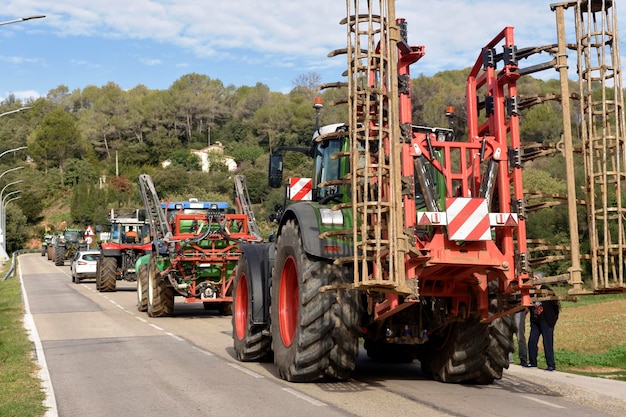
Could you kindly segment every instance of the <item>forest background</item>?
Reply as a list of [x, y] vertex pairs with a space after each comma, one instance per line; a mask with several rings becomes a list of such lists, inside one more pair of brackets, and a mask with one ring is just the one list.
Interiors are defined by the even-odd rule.
[[[317, 73], [304, 74], [293, 81], [294, 88], [287, 94], [272, 91], [264, 84], [235, 87], [201, 74], [183, 75], [166, 90], [151, 90], [142, 85], [124, 91], [112, 81], [102, 87], [90, 86], [72, 91], [62, 85], [50, 91], [46, 97], [23, 101], [10, 96], [0, 103], [0, 114], [26, 106], [31, 108], [0, 118], [0, 152], [28, 145], [28, 149], [9, 153], [0, 158], [0, 173], [18, 166], [26, 168], [7, 173], [0, 180], [0, 188], [16, 181], [24, 181], [6, 188], [4, 195], [15, 190], [22, 190], [6, 207], [7, 253], [28, 247], [38, 247], [46, 230], [60, 231], [63, 224], [80, 228], [106, 223], [110, 208], [143, 206], [136, 181], [139, 173], [152, 175], [159, 198], [177, 200], [193, 197], [199, 200], [232, 202], [234, 172], [230, 172], [218, 153], [210, 163], [210, 172], [201, 172], [200, 160], [192, 152], [220, 142], [224, 148], [224, 154], [233, 158], [238, 166], [236, 173], [245, 175], [250, 197], [262, 229], [266, 234], [272, 226], [267, 217], [284, 198], [284, 190], [267, 188], [267, 169], [270, 152], [280, 146], [309, 146], [316, 122], [316, 112], [312, 105], [316, 96], [322, 96], [325, 105], [319, 116], [321, 125], [347, 121], [346, 105], [332, 105], [347, 96], [345, 89], [318, 89], [320, 77]], [[413, 123], [421, 126], [454, 127], [457, 137], [465, 135], [465, 89], [469, 69], [439, 72], [431, 77], [420, 75], [412, 79]], [[562, 134], [561, 106], [558, 100], [537, 100], [539, 104], [523, 110], [519, 119], [523, 144], [540, 144], [547, 149], [554, 149]], [[565, 164], [562, 155], [558, 152], [524, 163], [524, 190], [564, 196], [566, 192]], [[527, 225], [529, 239], [551, 246], [569, 246], [569, 229], [566, 206], [547, 204], [550, 208], [530, 213]], [[536, 96], [545, 97], [559, 93], [559, 80], [544, 81], [525, 75], [517, 83], [520, 99]], [[285, 176], [311, 176], [312, 161], [301, 153], [290, 152], [285, 155]], [[565, 273], [570, 262], [557, 260], [564, 254], [543, 250], [532, 254], [532, 258], [558, 259], [540, 267], [549, 274]], [[572, 109], [574, 147], [580, 148], [580, 114], [578, 103], [574, 101]], [[581, 156], [576, 154], [576, 182], [580, 200], [584, 200], [584, 172]], [[578, 212], [583, 253], [588, 253], [586, 217], [582, 207]], [[455, 118], [446, 116], [446, 106], [455, 106]], [[161, 167], [164, 160], [172, 161], [170, 167]], [[578, 85], [572, 82], [571, 91], [576, 91]]]

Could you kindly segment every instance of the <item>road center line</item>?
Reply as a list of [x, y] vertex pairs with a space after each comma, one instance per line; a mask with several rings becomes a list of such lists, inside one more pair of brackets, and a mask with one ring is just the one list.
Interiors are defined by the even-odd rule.
[[299, 398], [308, 402], [313, 405], [318, 406], [326, 406], [327, 404], [317, 400], [311, 397], [301, 393], [293, 389], [289, 388], [283, 388], [281, 389]]
[[181, 342], [185, 340], [184, 339], [170, 332], [166, 332], [167, 335]]
[[536, 402], [541, 404], [561, 409], [566, 408], [563, 406], [557, 405], [552, 403], [529, 396], [522, 395], [522, 397]]
[[207, 356], [214, 356], [214, 354], [206, 350], [199, 348], [195, 346], [192, 346], [192, 348]]
[[232, 367], [253, 377], [259, 379], [264, 378], [264, 376], [257, 373], [249, 370], [244, 367], [238, 365], [233, 363], [227, 363], [227, 365]]

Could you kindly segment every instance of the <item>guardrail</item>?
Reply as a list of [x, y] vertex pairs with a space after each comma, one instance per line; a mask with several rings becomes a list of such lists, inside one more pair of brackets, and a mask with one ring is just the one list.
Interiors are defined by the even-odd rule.
[[10, 278], [15, 272], [16, 260], [17, 256], [18, 256], [25, 253], [38, 253], [42, 250], [40, 249], [26, 249], [22, 250], [19, 250], [12, 253], [11, 261], [11, 265], [9, 269], [5, 275], [2, 279], [4, 281]]

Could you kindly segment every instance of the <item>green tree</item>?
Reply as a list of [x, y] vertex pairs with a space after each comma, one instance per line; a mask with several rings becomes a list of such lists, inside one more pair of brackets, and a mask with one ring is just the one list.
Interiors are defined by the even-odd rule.
[[29, 237], [29, 231], [27, 223], [27, 219], [16, 202], [20, 200], [16, 200], [8, 204], [7, 204], [5, 213], [6, 227], [5, 235], [6, 243], [6, 249], [9, 254], [21, 249], [25, 248], [27, 242]]
[[187, 171], [196, 171], [200, 170], [200, 166], [201, 162], [198, 156], [194, 154], [188, 150], [184, 149], [180, 149], [171, 153], [170, 160], [172, 165], [184, 167]]
[[[68, 159], [74, 157], [81, 158], [86, 152], [81, 135], [76, 122], [72, 116], [64, 110], [60, 108], [56, 108], [48, 113], [37, 127], [29, 138], [29, 154], [37, 163], [42, 164], [45, 172], [52, 167], [58, 168], [63, 175], [64, 166]], [[63, 182], [64, 177], [61, 177], [61, 185]]]

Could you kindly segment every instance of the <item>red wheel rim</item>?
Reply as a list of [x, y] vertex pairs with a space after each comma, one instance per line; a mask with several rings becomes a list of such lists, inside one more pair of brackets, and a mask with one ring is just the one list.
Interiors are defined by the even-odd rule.
[[298, 304], [299, 300], [297, 268], [294, 258], [289, 256], [286, 261], [282, 270], [279, 289], [278, 306], [278, 313], [280, 333], [284, 345], [287, 346], [291, 345], [295, 337], [298, 315]]
[[244, 338], [248, 321], [248, 307], [249, 303], [247, 278], [245, 274], [240, 275], [236, 290], [235, 299], [235, 310], [234, 314], [235, 318], [235, 329], [238, 340], [242, 340]]

